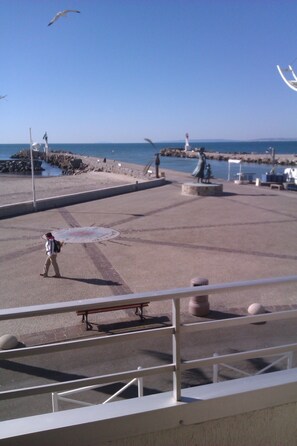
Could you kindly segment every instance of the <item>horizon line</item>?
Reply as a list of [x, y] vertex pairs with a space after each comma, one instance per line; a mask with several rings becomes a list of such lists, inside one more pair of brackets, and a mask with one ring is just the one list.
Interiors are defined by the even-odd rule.
[[[297, 137], [295, 138], [264, 138], [242, 139], [231, 139], [221, 138], [223, 139], [217, 138], [213, 139], [209, 138], [205, 138], [197, 139], [199, 138], [194, 138], [189, 141], [191, 146], [191, 143], [216, 142], [267, 142], [271, 141], [276, 142], [282, 142], [297, 141]], [[114, 142], [110, 141], [92, 142], [51, 142], [51, 144], [72, 144], [70, 145], [79, 144], [148, 144], [141, 140], [142, 141], [130, 142]], [[185, 139], [179, 139], [177, 140], [164, 140], [154, 141], [155, 144], [172, 143], [184, 143]], [[23, 145], [27, 145], [31, 146], [29, 142], [25, 142], [6, 143], [8, 142], [1, 143], [0, 141], [0, 145], [14, 145], [18, 144]]]

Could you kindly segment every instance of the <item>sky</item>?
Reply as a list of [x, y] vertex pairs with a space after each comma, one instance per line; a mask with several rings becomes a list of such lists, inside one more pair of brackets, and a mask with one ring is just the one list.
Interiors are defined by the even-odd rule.
[[[28, 142], [30, 127], [35, 141], [41, 142], [46, 130], [51, 143], [144, 142], [145, 136], [156, 142], [182, 140], [187, 132], [191, 140], [220, 139], [245, 140], [267, 138], [297, 138], [297, 94], [284, 83], [277, 70], [276, 65], [297, 67], [297, 0], [0, 0], [0, 96], [7, 96], [0, 100], [0, 144]], [[78, 9], [81, 14], [71, 13], [48, 26], [49, 22], [57, 12], [67, 9]]]

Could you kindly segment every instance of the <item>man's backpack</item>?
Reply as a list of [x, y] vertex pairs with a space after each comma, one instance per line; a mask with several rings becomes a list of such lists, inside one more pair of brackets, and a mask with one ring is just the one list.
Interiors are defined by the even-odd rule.
[[54, 240], [54, 251], [55, 253], [59, 253], [61, 250], [61, 242], [56, 240]]

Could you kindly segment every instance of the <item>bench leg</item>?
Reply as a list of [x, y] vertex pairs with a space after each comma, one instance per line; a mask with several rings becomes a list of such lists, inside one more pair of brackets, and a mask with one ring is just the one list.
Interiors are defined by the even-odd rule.
[[85, 327], [87, 331], [90, 330], [92, 330], [92, 325], [88, 320], [88, 314], [87, 312], [82, 315], [82, 319], [81, 322], [84, 323], [85, 323]]
[[136, 307], [135, 312], [135, 314], [139, 316], [141, 320], [144, 320], [145, 318], [143, 314], [143, 305], [141, 304], [140, 306]]

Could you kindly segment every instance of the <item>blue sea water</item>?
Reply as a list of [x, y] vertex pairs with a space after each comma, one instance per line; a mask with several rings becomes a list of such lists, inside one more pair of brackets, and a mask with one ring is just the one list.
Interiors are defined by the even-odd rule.
[[[115, 160], [130, 163], [145, 165], [154, 159], [154, 153], [157, 151], [148, 143], [99, 143], [87, 144], [81, 143], [79, 144], [50, 144], [50, 149], [57, 151], [65, 151], [77, 154], [96, 157], [100, 159], [106, 158], [110, 160]], [[226, 153], [255, 153], [264, 154], [269, 147], [273, 147], [276, 154], [297, 154], [297, 141], [266, 141], [234, 141], [198, 142], [192, 143], [192, 147], [205, 147], [206, 151]], [[167, 157], [161, 157], [161, 168], [191, 173], [195, 168], [197, 161], [194, 159]], [[0, 159], [7, 159], [20, 150], [29, 148], [29, 144], [0, 144]], [[228, 175], [228, 163], [223, 161], [210, 161], [213, 177], [226, 179]], [[271, 166], [251, 163], [242, 163], [242, 172], [253, 172], [258, 177], [263, 173], [269, 172]], [[155, 143], [157, 150], [168, 147], [176, 148], [183, 147], [185, 143], [169, 142], [164, 142], [160, 143]], [[60, 175], [60, 170], [44, 164], [45, 170], [41, 175]], [[282, 173], [285, 168], [281, 166], [277, 168], [277, 173]], [[239, 167], [233, 166], [231, 174], [235, 174]]]

